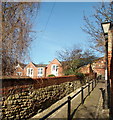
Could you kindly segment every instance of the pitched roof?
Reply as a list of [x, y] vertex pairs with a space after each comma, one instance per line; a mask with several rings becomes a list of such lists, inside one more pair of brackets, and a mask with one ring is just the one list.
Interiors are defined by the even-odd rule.
[[61, 64], [61, 62], [56, 58], [51, 61], [52, 63], [55, 59], [56, 60]]
[[28, 64], [19, 63], [21, 64], [19, 65], [23, 68]]
[[48, 65], [46, 64], [36, 64], [32, 62], [35, 67], [46, 67]]
[[[22, 67], [23, 70], [26, 66], [27, 67], [28, 64], [33, 63], [32, 64], [36, 67], [45, 67], [49, 64], [36, 64], [32, 62], [30, 62], [30, 63], [26, 64], [19, 62], [17, 63], [21, 66], [19, 67]], [[61, 65], [61, 62], [57, 59], [56, 58], [53, 60], [57, 60]], [[52, 59], [51, 63], [53, 61]]]
[[104, 60], [104, 57], [100, 57], [96, 59], [91, 63], [99, 62], [97, 61], [101, 60]]
[[26, 64], [19, 62], [18, 62], [16, 66], [18, 66], [18, 63], [23, 70], [24, 68], [27, 64]]

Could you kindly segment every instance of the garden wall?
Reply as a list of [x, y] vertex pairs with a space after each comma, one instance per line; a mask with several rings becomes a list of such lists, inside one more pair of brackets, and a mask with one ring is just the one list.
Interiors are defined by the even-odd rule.
[[1, 92], [2, 96], [3, 94], [1, 104], [2, 106], [0, 110], [2, 114], [2, 118], [0, 119], [17, 119], [17, 120], [30, 118], [31, 117], [37, 113], [42, 111], [48, 107], [52, 104], [59, 100], [65, 96], [72, 92], [76, 89], [81, 86], [81, 84], [80, 79], [76, 76], [69, 76], [67, 77], [59, 77], [38, 79], [24, 78], [26, 79], [22, 78], [14, 79], [15, 78], [9, 79], [2, 79], [3, 83], [2, 94]]

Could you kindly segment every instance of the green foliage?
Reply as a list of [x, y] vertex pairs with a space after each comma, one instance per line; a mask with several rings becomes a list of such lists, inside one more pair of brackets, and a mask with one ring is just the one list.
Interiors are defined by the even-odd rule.
[[76, 74], [80, 81], [83, 86], [86, 82], [85, 79], [85, 75], [82, 73], [78, 73], [80, 72], [76, 73]]
[[67, 75], [75, 75], [76, 73], [79, 74], [77, 73], [78, 69], [79, 68], [83, 66], [93, 62], [96, 58], [97, 57], [92, 56], [88, 56], [90, 57], [76, 59], [69, 61], [68, 62], [67, 67], [66, 69], [64, 64], [64, 74]]
[[47, 76], [49, 77], [55, 77], [55, 75], [54, 74], [50, 74], [50, 75]]
[[76, 73], [71, 69], [67, 69], [63, 71], [64, 73], [64, 75], [74, 75]]
[[76, 73], [74, 74], [78, 76], [77, 77], [81, 78], [79, 79], [84, 79], [85, 77], [86, 76], [82, 73]]

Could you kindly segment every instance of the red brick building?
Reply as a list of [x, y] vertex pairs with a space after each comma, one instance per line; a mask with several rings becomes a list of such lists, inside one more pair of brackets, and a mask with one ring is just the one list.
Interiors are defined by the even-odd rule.
[[35, 64], [32, 62], [30, 62], [30, 63], [26, 65], [22, 65], [18, 64], [16, 67], [16, 69], [14, 75], [19, 76], [28, 76], [33, 78], [42, 77], [47, 77], [47, 76], [52, 74], [56, 76], [62, 76], [63, 75], [62, 70], [63, 72], [62, 67], [62, 66], [59, 60], [55, 59], [48, 64], [49, 65], [43, 64]]
[[100, 58], [96, 60], [91, 64], [92, 68], [92, 69], [96, 74], [97, 72], [98, 77], [100, 75], [102, 75], [103, 78], [105, 75], [105, 58], [103, 57], [101, 58]]
[[[19, 76], [28, 76], [33, 78], [42, 77], [47, 77], [47, 76], [52, 74], [56, 76], [62, 76], [63, 74], [63, 70], [62, 65], [60, 61], [56, 59], [52, 60], [48, 65], [46, 64], [35, 64], [32, 62], [30, 62], [30, 63], [26, 65], [22, 64], [18, 64], [16, 67], [16, 69], [14, 75]], [[96, 60], [91, 64], [86, 65], [80, 68], [79, 71], [80, 72], [84, 73], [85, 74], [93, 72], [97, 73], [98, 76], [101, 75], [104, 77], [105, 73], [105, 61], [103, 56], [102, 58], [100, 58]]]
[[86, 74], [89, 73], [93, 72], [91, 65], [92, 64], [87, 64], [89, 65], [86, 65], [82, 67], [79, 68], [79, 72]]
[[99, 58], [96, 60], [91, 64], [86, 65], [80, 68], [79, 71], [85, 74], [93, 72], [98, 74], [97, 75], [97, 76], [102, 75], [103, 78], [105, 75], [105, 59], [106, 58], [102, 57], [100, 58]]
[[54, 74], [56, 76], [62, 76], [63, 75], [63, 71], [62, 66], [59, 60], [55, 59], [49, 63], [46, 67], [46, 76], [51, 75], [49, 74]]

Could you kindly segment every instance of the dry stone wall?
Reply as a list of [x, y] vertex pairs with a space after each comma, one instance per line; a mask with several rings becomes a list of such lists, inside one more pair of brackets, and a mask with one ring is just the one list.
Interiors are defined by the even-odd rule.
[[19, 88], [10, 90], [10, 93], [2, 97], [1, 106], [2, 104], [1, 111], [2, 115], [1, 119], [4, 120], [6, 119], [9, 120], [11, 119], [14, 120], [26, 119], [31, 117], [37, 113], [42, 111], [48, 107], [52, 104], [59, 100], [65, 96], [72, 92], [76, 89], [81, 86], [81, 84], [79, 80], [75, 80], [75, 81], [60, 83], [62, 84], [49, 86], [43, 88], [35, 89], [34, 90], [33, 85], [29, 85], [28, 87], [24, 88]]

